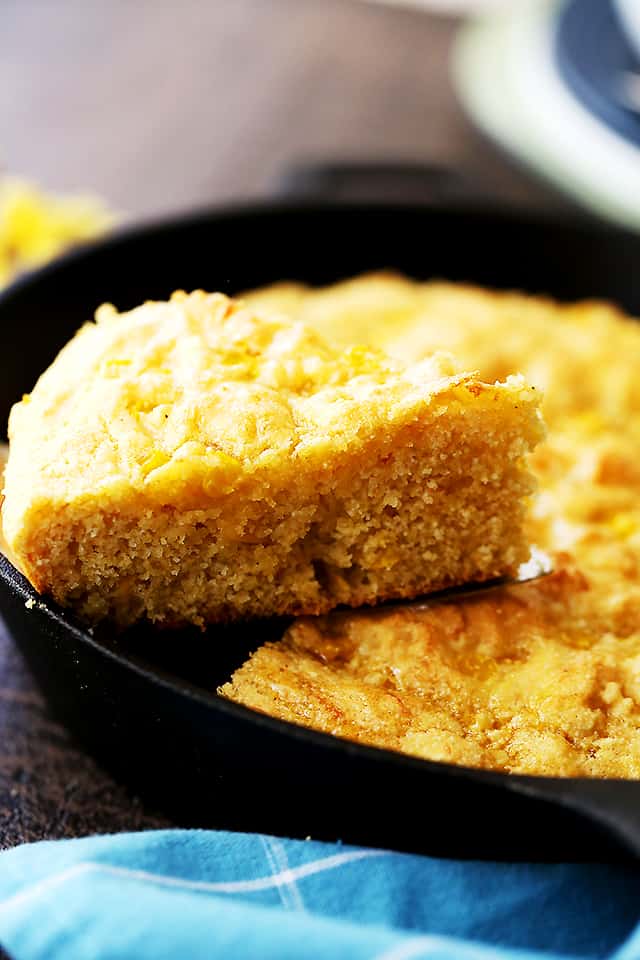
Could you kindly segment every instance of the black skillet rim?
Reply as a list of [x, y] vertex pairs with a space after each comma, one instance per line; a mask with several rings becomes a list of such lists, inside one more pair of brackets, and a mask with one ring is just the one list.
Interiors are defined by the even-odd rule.
[[540, 229], [556, 229], [562, 232], [604, 241], [610, 238], [632, 241], [640, 246], [640, 238], [636, 233], [615, 223], [603, 221], [585, 210], [572, 217], [547, 210], [534, 213], [489, 202], [484, 198], [470, 202], [468, 198], [448, 198], [444, 201], [399, 202], [395, 200], [355, 201], [348, 199], [334, 201], [285, 198], [249, 201], [241, 200], [179, 212], [174, 215], [149, 217], [135, 222], [125, 220], [122, 224], [103, 236], [87, 241], [59, 255], [44, 265], [25, 271], [0, 291], [0, 313], [11, 300], [33, 284], [56, 274], [60, 269], [78, 264], [97, 253], [140, 241], [157, 234], [206, 224], [214, 219], [223, 221], [258, 217], [267, 219], [280, 213], [289, 212], [297, 215], [374, 214], [382, 211], [400, 215], [432, 212], [467, 218], [471, 217], [518, 226], [527, 226]]

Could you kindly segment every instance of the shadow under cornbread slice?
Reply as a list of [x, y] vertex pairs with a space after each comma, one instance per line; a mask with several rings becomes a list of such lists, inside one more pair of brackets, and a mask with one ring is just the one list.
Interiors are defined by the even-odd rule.
[[410, 597], [451, 584], [512, 574], [529, 553], [522, 532], [525, 499], [533, 485], [524, 458], [542, 435], [537, 396], [518, 376], [490, 386], [472, 374], [456, 373], [449, 359], [439, 356], [408, 367], [368, 348], [333, 349], [306, 325], [247, 309], [222, 295], [176, 293], [168, 303], [148, 303], [125, 315], [105, 306], [77, 335], [12, 413], [2, 518], [6, 539], [33, 585], [92, 622], [109, 616], [123, 626], [142, 618], [170, 626], [270, 615], [322, 613], [339, 604], [360, 605], [394, 597]]

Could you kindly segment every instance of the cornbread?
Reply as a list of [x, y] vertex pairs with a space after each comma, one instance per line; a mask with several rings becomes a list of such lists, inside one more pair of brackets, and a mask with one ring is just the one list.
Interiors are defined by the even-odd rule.
[[[549, 579], [443, 605], [376, 613], [336, 614], [318, 621], [297, 621], [280, 643], [259, 649], [220, 692], [267, 713], [339, 735], [432, 759], [510, 772], [640, 778], [640, 326], [614, 307], [603, 303], [558, 304], [548, 299], [439, 283], [417, 283], [397, 276], [377, 274], [319, 290], [284, 284], [250, 295], [247, 301], [275, 307], [284, 296], [291, 313], [343, 342], [352, 334], [399, 357], [417, 357], [437, 344], [451, 350], [488, 380], [500, 376], [503, 369], [520, 370], [532, 384], [544, 388], [543, 411], [550, 425], [548, 437], [533, 453], [533, 466], [540, 487], [525, 525], [530, 539], [551, 554], [557, 572]], [[375, 303], [375, 324], [367, 322]]]
[[522, 531], [524, 500], [534, 488], [524, 458], [542, 435], [537, 395], [519, 376], [491, 385], [456, 369], [445, 355], [408, 366], [366, 347], [333, 348], [308, 326], [200, 291], [174, 294], [169, 302], [150, 302], [124, 315], [107, 305], [98, 310], [95, 324], [86, 324], [11, 414], [2, 518], [6, 543], [35, 587], [92, 622], [108, 617], [125, 626], [142, 618], [166, 625], [199, 624], [243, 617], [326, 612], [338, 604], [361, 605], [392, 597], [409, 597], [455, 583], [512, 573], [529, 552]]
[[243, 295], [246, 303], [274, 310], [285, 309], [288, 315], [311, 325], [332, 342], [346, 345], [355, 342], [377, 347], [405, 363], [439, 350], [451, 351], [464, 369], [479, 370], [481, 377], [493, 383], [518, 370], [544, 394], [544, 418], [549, 425], [571, 413], [595, 411], [609, 418], [624, 417], [629, 409], [640, 410], [640, 378], [632, 358], [638, 358], [638, 331], [615, 306], [602, 302], [556, 303], [548, 298], [492, 291], [470, 286], [440, 282], [419, 283], [395, 274], [370, 274], [317, 290], [297, 284], [282, 283]]
[[640, 644], [637, 636], [615, 637], [590, 621], [586, 582], [577, 572], [561, 568], [545, 580], [456, 603], [382, 609], [370, 613], [331, 614], [325, 618], [298, 620], [280, 643], [263, 645], [220, 692], [266, 713], [345, 737], [438, 761], [508, 770], [575, 776], [640, 775]]

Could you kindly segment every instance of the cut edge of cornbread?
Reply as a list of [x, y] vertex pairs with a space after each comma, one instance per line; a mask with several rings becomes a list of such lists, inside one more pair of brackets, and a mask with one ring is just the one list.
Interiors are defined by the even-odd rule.
[[2, 519], [6, 541], [34, 586], [92, 622], [108, 617], [123, 627], [144, 618], [166, 626], [207, 623], [255, 616], [320, 614], [340, 604], [356, 606], [424, 593], [450, 585], [512, 573], [529, 552], [522, 531], [526, 499], [534, 487], [525, 457], [542, 435], [537, 394], [518, 377], [490, 386], [471, 374], [456, 374], [446, 358], [406, 367], [370, 350], [335, 351], [305, 326], [246, 309], [220, 295], [199, 293], [174, 295], [169, 303], [148, 303], [125, 315], [102, 309], [96, 325], [86, 325], [41, 378], [31, 395], [15, 406], [10, 419], [11, 450], [6, 473]]

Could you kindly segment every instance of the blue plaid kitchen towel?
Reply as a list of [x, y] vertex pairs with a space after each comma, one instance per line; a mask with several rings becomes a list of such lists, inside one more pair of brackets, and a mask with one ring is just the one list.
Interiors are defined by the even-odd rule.
[[90, 958], [178, 958], [182, 960], [323, 958], [361, 960], [407, 960], [415, 958], [502, 960], [528, 956], [614, 957], [618, 960], [640, 957], [640, 938], [633, 934], [640, 910], [640, 872], [632, 867], [605, 865], [506, 864], [456, 861], [345, 846], [224, 832], [172, 830], [36, 843], [0, 853], [0, 944], [14, 960], [86, 960]]

